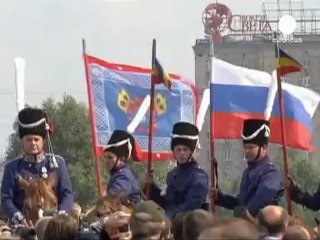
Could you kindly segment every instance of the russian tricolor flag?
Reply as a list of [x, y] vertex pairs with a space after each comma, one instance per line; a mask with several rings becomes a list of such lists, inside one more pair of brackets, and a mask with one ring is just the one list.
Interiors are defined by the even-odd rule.
[[[277, 93], [276, 82], [271, 75], [266, 72], [244, 68], [223, 61], [218, 59], [213, 59], [212, 68], [211, 93], [211, 114], [213, 114], [214, 127], [213, 136], [215, 139], [226, 138], [232, 139], [237, 138], [241, 138], [241, 132], [244, 119], [251, 118], [259, 118], [264, 119], [270, 117], [271, 127], [271, 133], [270, 142], [280, 144], [282, 143], [281, 135], [279, 107]], [[312, 133], [312, 118], [320, 101], [320, 95], [308, 89], [290, 84], [283, 83], [283, 93], [285, 116], [287, 146], [293, 148], [312, 151], [311, 141]], [[269, 109], [272, 116], [265, 116], [265, 112]]]

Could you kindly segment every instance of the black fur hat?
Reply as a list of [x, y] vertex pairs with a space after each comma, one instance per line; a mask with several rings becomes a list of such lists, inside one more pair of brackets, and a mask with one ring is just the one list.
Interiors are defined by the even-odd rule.
[[176, 145], [183, 145], [188, 147], [193, 152], [195, 149], [198, 143], [199, 137], [199, 131], [197, 127], [193, 124], [186, 122], [177, 122], [173, 127], [173, 129], [171, 137], [171, 150], [173, 150]]
[[255, 144], [259, 146], [267, 145], [268, 143], [271, 132], [270, 131], [270, 125], [269, 121], [261, 119], [248, 119], [244, 121], [244, 123], [242, 133], [243, 144], [244, 143], [251, 143]]
[[18, 115], [19, 133], [20, 139], [21, 139], [26, 135], [32, 134], [34, 135], [38, 135], [44, 138], [45, 138], [50, 127], [47, 123], [47, 114], [40, 109], [34, 108], [25, 108], [20, 111]]
[[114, 130], [108, 142], [107, 146], [104, 147], [104, 151], [109, 151], [115, 154], [119, 157], [123, 157], [127, 160], [130, 156], [134, 161], [141, 161], [140, 156], [140, 148], [138, 144], [136, 142], [133, 136], [125, 131], [121, 130]]

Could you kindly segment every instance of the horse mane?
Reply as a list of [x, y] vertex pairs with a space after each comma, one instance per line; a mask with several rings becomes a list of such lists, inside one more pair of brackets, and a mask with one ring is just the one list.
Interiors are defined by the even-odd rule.
[[126, 213], [131, 213], [132, 209], [130, 206], [123, 205], [120, 200], [121, 196], [121, 191], [119, 191], [114, 194], [107, 195], [99, 198], [96, 202], [94, 206], [90, 208], [83, 214], [82, 215], [82, 221], [88, 222], [92, 222], [97, 221], [100, 217], [107, 216], [117, 211], [122, 211]]

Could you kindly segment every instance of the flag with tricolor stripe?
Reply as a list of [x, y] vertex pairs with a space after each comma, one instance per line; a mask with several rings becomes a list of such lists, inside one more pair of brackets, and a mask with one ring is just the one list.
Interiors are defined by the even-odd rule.
[[163, 84], [170, 90], [171, 90], [172, 82], [172, 80], [167, 72], [165, 72], [163, 68], [157, 58], [155, 58], [153, 69], [153, 72], [152, 77], [155, 85], [156, 84]]
[[296, 72], [305, 71], [302, 65], [296, 60], [287, 54], [283, 49], [279, 48], [279, 52], [277, 48], [276, 49], [276, 64], [277, 68], [278, 76], [281, 77], [287, 74]]
[[[211, 133], [215, 139], [234, 139], [241, 138], [241, 131], [243, 124], [243, 120], [251, 118], [264, 119], [270, 98], [272, 98], [270, 119], [271, 129], [270, 143], [282, 144], [281, 119], [281, 115], [279, 107], [279, 100], [276, 94], [269, 95], [270, 88], [273, 84], [272, 76], [266, 72], [240, 67], [218, 59], [214, 59], [211, 85], [211, 102], [211, 111], [214, 121], [214, 129]], [[320, 99], [320, 95], [312, 90], [287, 83], [283, 83], [284, 122], [288, 130], [285, 134], [288, 146], [292, 148], [309, 151], [313, 150], [312, 142], [313, 124], [312, 119], [317, 109]]]

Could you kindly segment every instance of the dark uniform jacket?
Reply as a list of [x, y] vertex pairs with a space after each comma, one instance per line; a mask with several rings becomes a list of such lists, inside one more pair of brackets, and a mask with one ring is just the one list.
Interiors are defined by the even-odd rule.
[[320, 184], [317, 190], [314, 194], [309, 193], [309, 192], [304, 190], [298, 185], [294, 184], [291, 189], [293, 190], [291, 192], [292, 196], [292, 200], [297, 203], [302, 205], [311, 210], [316, 211], [320, 209]]
[[17, 173], [26, 179], [32, 179], [40, 177], [47, 177], [52, 171], [57, 171], [55, 191], [58, 199], [58, 211], [63, 210], [67, 212], [71, 212], [73, 205], [74, 197], [68, 172], [64, 159], [60, 156], [54, 155], [57, 163], [57, 168], [52, 166], [52, 154], [45, 154], [36, 161], [27, 156], [23, 156], [9, 162], [5, 165], [1, 187], [1, 204], [8, 218], [12, 218], [15, 213], [19, 212], [23, 213], [23, 208], [25, 195], [24, 191], [20, 188], [17, 177]]
[[[247, 209], [252, 216], [256, 217], [260, 209], [261, 209], [268, 205], [278, 205], [284, 191], [283, 182], [283, 178], [279, 168], [273, 165], [270, 160], [268, 156], [258, 161], [248, 162], [248, 166], [243, 172], [241, 181], [240, 186], [240, 192], [237, 197], [225, 194], [219, 191], [218, 194], [218, 200], [217, 205], [230, 209], [236, 210], [238, 206], [239, 207], [244, 207], [242, 210]], [[243, 210], [240, 214], [245, 214]]]
[[123, 165], [110, 171], [110, 176], [111, 174], [107, 188], [107, 193], [110, 194], [114, 194], [121, 190], [122, 190], [122, 194], [121, 199], [124, 204], [127, 203], [127, 199], [130, 203], [136, 203], [140, 201], [142, 197], [140, 189], [137, 181], [130, 170], [127, 165]]
[[151, 199], [157, 203], [165, 209], [167, 217], [172, 218], [176, 213], [188, 211], [202, 208], [206, 202], [209, 186], [209, 181], [207, 173], [202, 169], [198, 166], [197, 162], [193, 161], [193, 160], [185, 164], [179, 165], [169, 172], [167, 175], [166, 183], [167, 187], [165, 196], [160, 195], [161, 190], [154, 184], [152, 185], [151, 192]]

